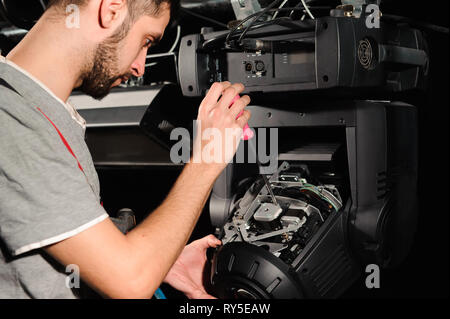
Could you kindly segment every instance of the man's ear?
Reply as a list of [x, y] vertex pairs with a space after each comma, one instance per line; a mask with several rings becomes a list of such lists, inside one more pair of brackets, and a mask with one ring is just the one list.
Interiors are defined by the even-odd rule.
[[122, 17], [127, 13], [127, 0], [101, 0], [99, 10], [99, 23], [102, 28], [110, 28], [114, 26], [119, 20], [120, 22]]

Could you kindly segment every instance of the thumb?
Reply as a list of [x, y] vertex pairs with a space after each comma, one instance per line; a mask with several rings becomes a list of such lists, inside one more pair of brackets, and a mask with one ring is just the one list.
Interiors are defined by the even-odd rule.
[[209, 247], [215, 248], [223, 243], [213, 235], [209, 235], [205, 237], [196, 241], [195, 244], [196, 246], [201, 248], [204, 249], [211, 248]]
[[206, 237], [209, 248], [210, 247], [216, 248], [216, 247], [221, 245], [223, 243], [213, 235], [210, 235]]
[[187, 297], [190, 299], [217, 299], [217, 298], [205, 292], [201, 291], [198, 291], [193, 294], [193, 295]]

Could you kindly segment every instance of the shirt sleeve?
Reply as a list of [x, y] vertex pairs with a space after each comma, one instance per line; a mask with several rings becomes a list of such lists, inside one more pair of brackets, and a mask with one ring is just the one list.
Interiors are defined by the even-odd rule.
[[28, 109], [27, 117], [10, 112], [0, 107], [0, 238], [6, 245], [12, 255], [17, 255], [61, 241], [75, 235], [107, 218], [108, 216], [89, 184], [84, 174], [78, 166], [77, 160], [71, 155], [56, 133], [50, 130], [42, 118]]

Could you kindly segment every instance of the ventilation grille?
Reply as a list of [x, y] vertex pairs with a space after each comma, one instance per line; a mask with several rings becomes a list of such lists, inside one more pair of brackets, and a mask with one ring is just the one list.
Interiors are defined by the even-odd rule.
[[350, 260], [344, 250], [344, 246], [339, 245], [334, 252], [328, 255], [320, 264], [320, 265], [310, 272], [310, 276], [316, 287], [320, 296], [325, 296], [332, 289], [345, 277], [352, 271], [352, 264]]
[[388, 184], [388, 180], [387, 173], [384, 171], [377, 174], [377, 199], [380, 200], [385, 198], [389, 190]]
[[371, 70], [374, 68], [376, 59], [375, 47], [371, 40], [367, 38], [365, 38], [359, 42], [358, 51], [358, 57], [359, 61], [363, 68], [367, 70]]
[[392, 190], [396, 184], [398, 179], [401, 174], [402, 170], [400, 167], [391, 167], [388, 172], [384, 171], [378, 173], [377, 176], [377, 199], [380, 200], [384, 199]]

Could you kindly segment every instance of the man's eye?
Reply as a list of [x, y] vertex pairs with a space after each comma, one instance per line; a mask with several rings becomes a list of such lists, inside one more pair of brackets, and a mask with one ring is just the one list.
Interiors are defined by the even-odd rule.
[[152, 40], [148, 39], [146, 39], [144, 47], [145, 47], [149, 48], [152, 44], [153, 43]]

